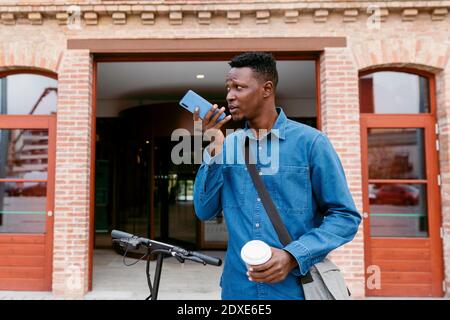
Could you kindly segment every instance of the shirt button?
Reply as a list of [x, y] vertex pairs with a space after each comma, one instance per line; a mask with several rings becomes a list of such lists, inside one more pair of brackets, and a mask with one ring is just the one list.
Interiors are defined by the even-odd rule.
[[257, 149], [262, 150], [262, 146], [261, 146]]
[[258, 197], [257, 200], [259, 202], [262, 200]]
[[260, 226], [259, 222], [258, 224], [257, 222], [255, 225], [256, 228], [259, 228]]

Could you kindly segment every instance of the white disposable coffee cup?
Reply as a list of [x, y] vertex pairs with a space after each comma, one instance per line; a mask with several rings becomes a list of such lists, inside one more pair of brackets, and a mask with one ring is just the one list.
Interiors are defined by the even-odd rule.
[[248, 242], [242, 247], [241, 252], [241, 257], [248, 267], [262, 264], [266, 262], [271, 258], [272, 252], [270, 246], [264, 242], [259, 240], [253, 240]]

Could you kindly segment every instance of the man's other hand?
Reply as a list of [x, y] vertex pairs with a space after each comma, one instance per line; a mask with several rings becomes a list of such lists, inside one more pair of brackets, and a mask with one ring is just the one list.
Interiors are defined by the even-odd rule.
[[284, 280], [287, 276], [291, 270], [298, 266], [297, 262], [292, 255], [285, 250], [271, 247], [272, 253], [271, 259], [265, 263], [260, 265], [254, 266], [250, 266], [247, 274], [249, 278], [249, 280], [257, 282], [274, 283], [280, 282]]

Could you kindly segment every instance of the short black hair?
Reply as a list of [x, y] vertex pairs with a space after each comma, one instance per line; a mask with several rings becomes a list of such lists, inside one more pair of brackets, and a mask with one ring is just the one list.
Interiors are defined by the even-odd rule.
[[269, 53], [263, 52], [247, 52], [238, 55], [233, 58], [229, 63], [232, 68], [239, 68], [248, 67], [258, 74], [263, 81], [272, 81], [276, 89], [278, 81], [278, 74], [276, 66], [276, 61], [273, 55]]

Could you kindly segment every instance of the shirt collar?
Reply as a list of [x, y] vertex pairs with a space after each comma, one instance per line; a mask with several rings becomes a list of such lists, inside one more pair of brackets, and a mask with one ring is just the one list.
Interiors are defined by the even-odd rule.
[[[278, 114], [277, 120], [275, 122], [270, 132], [272, 134], [273, 134], [278, 137], [278, 139], [284, 140], [285, 138], [285, 127], [287, 122], [287, 118], [284, 112], [281, 107], [276, 107], [276, 110]], [[250, 128], [247, 120], [245, 123], [245, 129], [244, 129], [247, 136], [251, 138], [254, 138], [253, 133], [251, 130], [247, 130]]]

